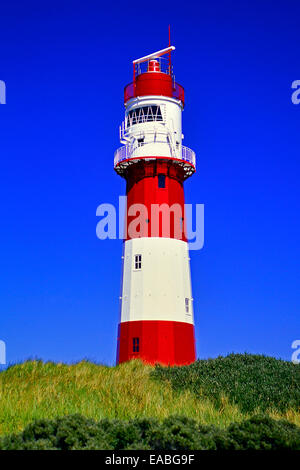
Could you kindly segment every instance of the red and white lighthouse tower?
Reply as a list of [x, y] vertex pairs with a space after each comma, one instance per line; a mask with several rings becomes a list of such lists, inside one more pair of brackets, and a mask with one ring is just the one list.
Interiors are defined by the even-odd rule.
[[121, 316], [118, 331], [117, 364], [137, 357], [151, 364], [157, 363], [173, 365], [191, 364], [195, 359], [195, 344], [193, 310], [188, 243], [185, 236], [184, 181], [195, 172], [195, 153], [190, 149], [182, 145], [182, 113], [184, 106], [184, 89], [174, 81], [171, 64], [171, 52], [176, 48], [170, 47], [133, 61], [133, 82], [125, 87], [125, 119], [120, 127], [120, 140], [124, 145], [115, 152], [114, 165], [115, 171], [127, 180], [127, 219], [123, 255], [123, 273], [121, 299]]

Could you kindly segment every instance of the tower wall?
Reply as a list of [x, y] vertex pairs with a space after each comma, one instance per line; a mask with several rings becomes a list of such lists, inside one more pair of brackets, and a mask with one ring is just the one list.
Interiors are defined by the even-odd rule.
[[[131, 167], [127, 174], [127, 230], [126, 239], [141, 237], [161, 237], [174, 238], [186, 241], [185, 226], [184, 194], [183, 181], [184, 176], [182, 168], [172, 162], [172, 160], [154, 159], [149, 162], [141, 161]], [[140, 213], [139, 222], [139, 226], [135, 223], [136, 217]]]

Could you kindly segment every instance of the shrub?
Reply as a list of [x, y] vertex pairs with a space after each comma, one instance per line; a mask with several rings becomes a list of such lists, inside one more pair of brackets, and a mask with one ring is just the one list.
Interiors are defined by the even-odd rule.
[[254, 416], [248, 420], [237, 424], [235, 423], [230, 425], [226, 432], [226, 439], [217, 440], [218, 449], [223, 450], [300, 450], [300, 428], [285, 420], [278, 421], [266, 416], [260, 416]]
[[52, 449], [65, 450], [86, 449], [139, 450], [239, 450], [261, 449], [268, 450], [300, 450], [300, 428], [286, 421], [278, 421], [266, 416], [255, 416], [241, 423], [233, 423], [225, 431], [212, 426], [202, 426], [192, 419], [184, 417], [169, 417], [162, 422], [152, 419], [136, 419], [127, 422], [107, 419], [96, 422], [79, 415], [71, 415], [53, 420], [41, 420], [28, 425], [21, 434], [14, 434], [0, 438], [0, 450], [48, 450]]

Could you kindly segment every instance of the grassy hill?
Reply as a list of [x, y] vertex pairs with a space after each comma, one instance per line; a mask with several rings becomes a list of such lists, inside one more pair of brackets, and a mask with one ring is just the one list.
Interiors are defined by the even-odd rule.
[[187, 367], [177, 367], [169, 368], [157, 367], [152, 375], [158, 379], [172, 384], [173, 389], [179, 391], [191, 390], [199, 400], [207, 398], [213, 401], [216, 407], [222, 408], [223, 398], [229, 399], [230, 403], [238, 405], [239, 409], [245, 413], [252, 413], [257, 411], [264, 412], [286, 413], [300, 410], [300, 366], [293, 363], [265, 356], [245, 354], [232, 354], [225, 357], [207, 360], [199, 360]]
[[18, 433], [35, 420], [53, 420], [59, 417], [76, 414], [97, 421], [107, 419], [122, 422], [137, 419], [156, 419], [159, 424], [173, 416], [194, 420], [197, 425], [214, 426], [223, 431], [233, 423], [245, 423], [254, 415], [262, 412], [275, 420], [286, 420], [300, 427], [300, 367], [289, 362], [262, 356], [232, 354], [226, 357], [198, 361], [190, 366], [170, 368], [158, 366], [154, 368], [137, 361], [132, 361], [116, 367], [108, 367], [84, 361], [74, 365], [56, 364], [51, 362], [29, 361], [11, 367], [0, 373], [0, 435]]

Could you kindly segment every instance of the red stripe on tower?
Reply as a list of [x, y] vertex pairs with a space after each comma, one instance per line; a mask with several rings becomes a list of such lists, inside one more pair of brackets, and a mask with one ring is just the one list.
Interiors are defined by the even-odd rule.
[[114, 166], [117, 173], [126, 179], [127, 187], [127, 219], [123, 258], [123, 272], [121, 302], [121, 316], [118, 332], [117, 364], [137, 357], [150, 364], [158, 363], [173, 365], [191, 364], [195, 359], [195, 346], [193, 308], [188, 245], [185, 234], [184, 191], [184, 181], [195, 172], [195, 155], [192, 150], [182, 145], [182, 113], [184, 105], [184, 89], [173, 81], [170, 58], [164, 72], [162, 63], [166, 54], [170, 55], [175, 47], [171, 46], [163, 50], [134, 61], [133, 82], [125, 87], [125, 119], [120, 127], [121, 141], [124, 145], [115, 152]]

